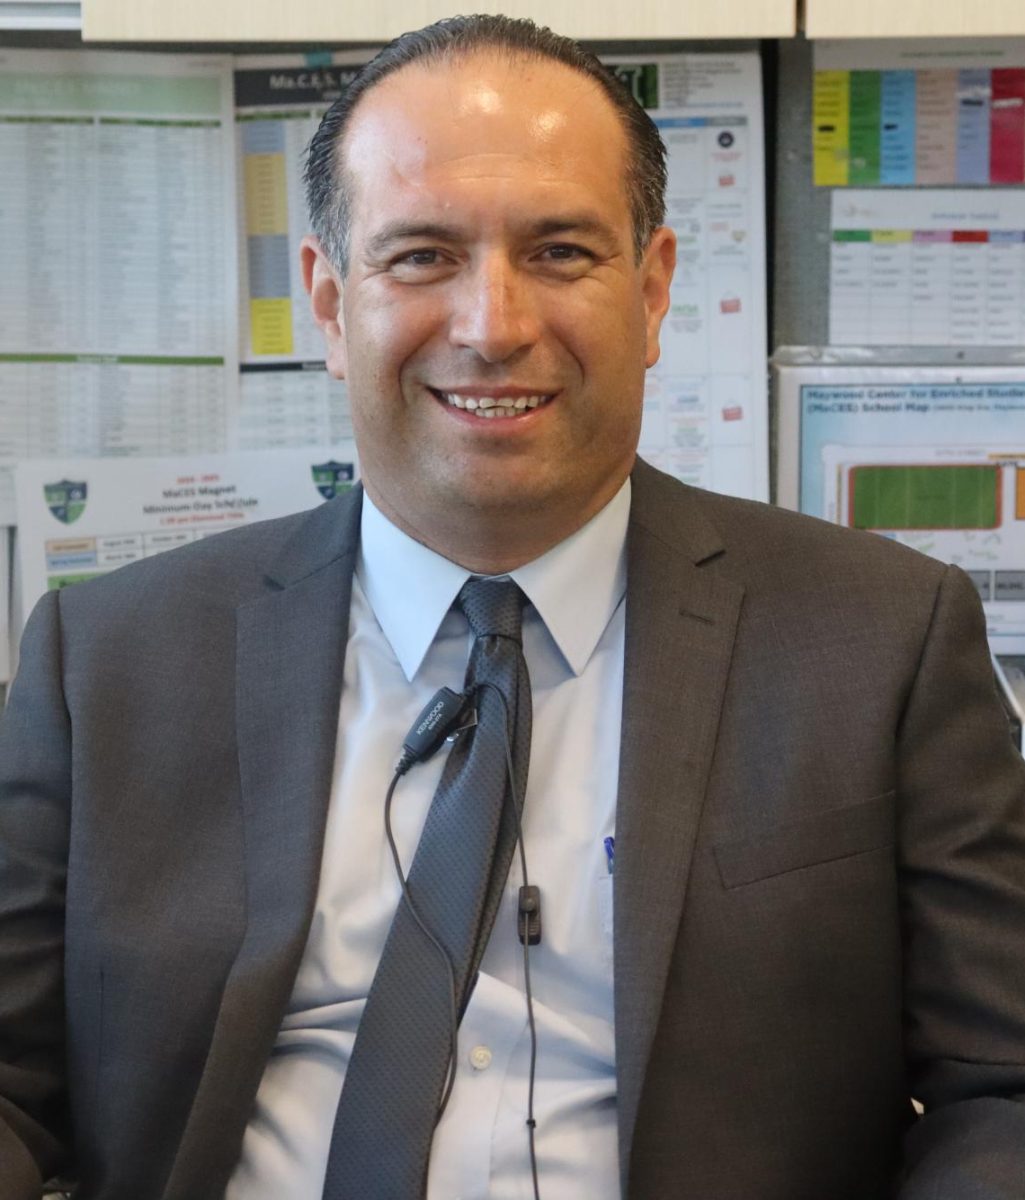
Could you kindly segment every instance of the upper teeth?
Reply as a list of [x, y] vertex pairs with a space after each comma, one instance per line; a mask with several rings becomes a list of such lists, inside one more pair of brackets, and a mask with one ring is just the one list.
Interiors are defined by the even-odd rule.
[[472, 411], [479, 417], [489, 418], [514, 416], [518, 411], [535, 408], [547, 402], [551, 396], [544, 394], [503, 398], [484, 396], [476, 397], [449, 393], [441, 393], [444, 399], [450, 404], [462, 409]]

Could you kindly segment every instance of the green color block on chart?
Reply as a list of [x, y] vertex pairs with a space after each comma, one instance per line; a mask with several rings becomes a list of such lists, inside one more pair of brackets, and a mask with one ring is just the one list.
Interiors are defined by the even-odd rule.
[[850, 186], [878, 184], [880, 179], [881, 144], [881, 73], [877, 71], [852, 71], [850, 79], [850, 151], [849, 182]]
[[59, 590], [72, 585], [99, 577], [103, 572], [92, 571], [87, 573], [66, 574], [49, 576], [47, 580], [47, 587], [49, 591]]
[[997, 525], [999, 513], [1000, 468], [995, 465], [877, 465], [852, 468], [850, 474], [852, 522], [855, 528], [894, 530], [989, 529]]

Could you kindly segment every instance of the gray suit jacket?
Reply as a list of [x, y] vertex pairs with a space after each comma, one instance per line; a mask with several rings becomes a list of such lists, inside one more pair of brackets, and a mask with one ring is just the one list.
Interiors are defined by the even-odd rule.
[[[1012, 748], [995, 697], [977, 598], [961, 573], [887, 543], [769, 508], [691, 490], [638, 463], [630, 525], [625, 684], [615, 883], [615, 974], [620, 1143], [624, 1194], [640, 1200], [1010, 1200], [1025, 1196], [1025, 770]], [[0, 1200], [34, 1200], [42, 1177], [70, 1160], [84, 1200], [216, 1200], [228, 1180], [307, 937], [329, 793], [358, 521], [359, 493], [303, 515], [242, 529], [45, 598], [32, 618], [0, 739]], [[923, 1101], [928, 1115], [915, 1120], [908, 1096]]]

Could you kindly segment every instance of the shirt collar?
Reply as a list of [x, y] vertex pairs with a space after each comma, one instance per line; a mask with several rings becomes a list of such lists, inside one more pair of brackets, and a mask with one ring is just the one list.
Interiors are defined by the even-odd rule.
[[[631, 494], [629, 477], [610, 502], [583, 527], [534, 561], [508, 572], [530, 600], [575, 676], [581, 674], [625, 592], [626, 574], [625, 546]], [[362, 508], [360, 546], [356, 574], [368, 602], [405, 675], [412, 681], [461, 587], [472, 573], [409, 537], [385, 517], [365, 493]]]

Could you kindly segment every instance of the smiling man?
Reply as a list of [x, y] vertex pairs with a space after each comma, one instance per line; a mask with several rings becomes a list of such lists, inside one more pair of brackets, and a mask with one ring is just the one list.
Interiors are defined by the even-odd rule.
[[[301, 263], [332, 373], [348, 381], [364, 487], [313, 512], [223, 535], [45, 598], [31, 619], [0, 739], [0, 1200], [35, 1200], [43, 1179], [61, 1168], [79, 1181], [79, 1200], [401, 1200], [539, 1196], [559, 1200], [1022, 1200], [1025, 1184], [1025, 767], [1011, 745], [992, 683], [979, 601], [964, 574], [874, 537], [683, 486], [636, 460], [645, 370], [657, 360], [674, 259], [674, 235], [664, 226], [665, 152], [649, 118], [594, 58], [545, 29], [500, 17], [465, 17], [406, 35], [382, 52], [327, 115], [311, 147], [307, 181], [313, 227]], [[427, 752], [451, 704], [453, 745]]]
[[[326, 335], [329, 369], [348, 380], [366, 492], [386, 517], [419, 541], [473, 570], [502, 571], [530, 561], [578, 530], [613, 498], [630, 472], [638, 439], [645, 368], [655, 364], [674, 260], [675, 238], [658, 216], [635, 219], [628, 180], [631, 156], [648, 155], [635, 171], [665, 172], [652, 126], [641, 149], [631, 148], [624, 122], [595, 77], [557, 62], [498, 47], [444, 62], [422, 58], [387, 76], [325, 123], [314, 146], [315, 163], [334, 162], [347, 198], [347, 254], [343, 263], [312, 237], [303, 244], [303, 264], [316, 319]], [[337, 219], [328, 205], [323, 220]]]

